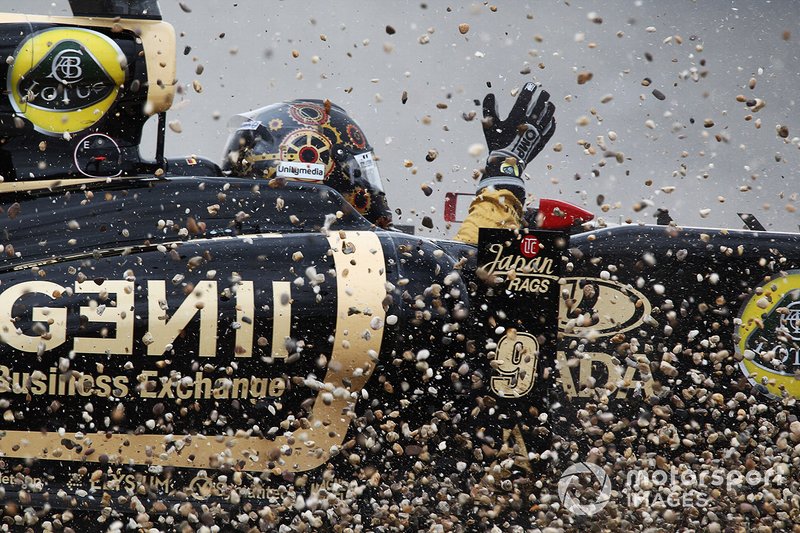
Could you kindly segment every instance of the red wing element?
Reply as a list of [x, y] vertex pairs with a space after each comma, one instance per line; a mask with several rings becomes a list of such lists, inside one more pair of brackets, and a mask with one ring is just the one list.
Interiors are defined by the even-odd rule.
[[450, 192], [445, 194], [444, 215], [444, 220], [451, 223], [456, 222], [456, 207], [458, 199], [458, 193]]
[[[443, 214], [445, 222], [452, 223], [461, 223], [467, 215], [471, 203], [475, 196], [474, 193], [447, 192], [445, 195], [444, 212]], [[467, 197], [466, 201], [459, 197]]]
[[539, 203], [539, 208], [538, 217], [540, 217], [540, 228], [552, 230], [566, 229], [571, 227], [575, 224], [591, 221], [594, 217], [592, 213], [577, 206], [563, 201], [551, 199], [541, 199]]

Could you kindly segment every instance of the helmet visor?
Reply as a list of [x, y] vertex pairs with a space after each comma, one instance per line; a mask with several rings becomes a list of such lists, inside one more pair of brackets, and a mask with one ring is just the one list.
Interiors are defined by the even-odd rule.
[[384, 192], [382, 181], [376, 160], [375, 160], [373, 152], [371, 150], [356, 154], [347, 160], [347, 173], [356, 184], [359, 181], [366, 182], [369, 189], [375, 192]]
[[233, 116], [228, 120], [227, 129], [230, 134], [236, 133], [237, 131], [244, 130], [250, 131], [258, 129], [263, 124], [256, 119], [257, 113], [258, 112], [252, 111], [247, 113], [239, 114]]

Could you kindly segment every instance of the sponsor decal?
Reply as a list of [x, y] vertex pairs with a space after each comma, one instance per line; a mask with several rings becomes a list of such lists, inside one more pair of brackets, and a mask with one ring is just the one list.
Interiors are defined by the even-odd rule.
[[220, 494], [225, 489], [224, 482], [220, 488], [212, 477], [210, 478], [205, 475], [198, 475], [190, 481], [187, 492], [196, 500], [203, 500], [207, 499], [211, 496]]
[[566, 277], [561, 280], [561, 297], [559, 305], [559, 333], [567, 337], [606, 337], [626, 332], [639, 326], [651, 312], [652, 306], [650, 302], [642, 293], [628, 285], [612, 280], [606, 280], [598, 278]]
[[[490, 260], [483, 264], [482, 267], [488, 275], [499, 276], [507, 276], [511, 274], [515, 276], [533, 276], [556, 277], [555, 262], [552, 257], [534, 257], [528, 258], [508, 250], [504, 243], [492, 243], [486, 248], [490, 254]], [[520, 243], [521, 249], [524, 243]]]
[[535, 141], [538, 139], [538, 134], [532, 126], [528, 125], [528, 126], [524, 133], [520, 136], [515, 144], [512, 148], [512, 152], [516, 156], [518, 161], [528, 161], [533, 150]]
[[[125, 311], [136, 306], [136, 288], [132, 281], [106, 279], [100, 285], [91, 281], [79, 282], [66, 286], [42, 280], [27, 281], [7, 286], [0, 291], [0, 347], [6, 345], [18, 351], [29, 353], [45, 353], [67, 343], [76, 353], [106, 355], [130, 355], [134, 348], [135, 314]], [[218, 306], [220, 286], [217, 281], [200, 281], [174, 311], [170, 319], [165, 321], [159, 303], [167, 300], [166, 282], [162, 280], [148, 280], [146, 302], [142, 302], [147, 308], [148, 331], [142, 340], [149, 356], [161, 356], [189, 324], [199, 315], [198, 353], [202, 357], [217, 357]], [[99, 323], [112, 328], [117, 333], [100, 338], [78, 336], [67, 328], [68, 309], [59, 304], [60, 296], [71, 292], [75, 294], [98, 295], [115, 294], [117, 305], [103, 309], [102, 315], [92, 311], [91, 307], [81, 306], [79, 311], [88, 323]], [[234, 297], [238, 308], [236, 320], [242, 325], [235, 331], [235, 344], [241, 348], [233, 354], [237, 358], [248, 358], [252, 356], [254, 329], [244, 318], [255, 316], [254, 292], [256, 285], [253, 281], [241, 280]], [[283, 341], [289, 334], [291, 305], [279, 303], [284, 299], [291, 299], [291, 283], [283, 281], [272, 281], [273, 299], [280, 302], [273, 307], [274, 340]], [[33, 295], [44, 296], [50, 305], [32, 307], [29, 312], [33, 321], [48, 324], [45, 332], [26, 332], [16, 326], [20, 309], [25, 309], [25, 301]]]
[[[277, 497], [281, 495], [280, 489], [263, 485], [260, 478], [242, 475], [238, 473], [231, 476], [226, 475], [214, 476], [202, 469], [189, 483], [183, 490], [194, 500], [203, 501], [211, 497], [228, 497], [235, 490], [240, 496], [259, 499]], [[318, 489], [312, 487], [312, 493], [318, 493]]]
[[735, 337], [737, 353], [742, 357], [741, 368], [753, 384], [764, 387], [773, 395], [780, 397], [784, 391], [800, 399], [800, 271], [790, 271], [788, 275], [770, 280], [755, 289], [753, 294], [743, 307], [737, 325]]
[[33, 123], [37, 131], [53, 135], [85, 130], [95, 124], [109, 112], [125, 81], [125, 73], [120, 63], [125, 54], [113, 40], [98, 32], [81, 28], [54, 28], [35, 33], [22, 42], [14, 54], [15, 60], [11, 65], [7, 77], [7, 90], [13, 109]]
[[[552, 252], [559, 252], [560, 243], [550, 243], [530, 234], [521, 237], [517, 246], [511, 247], [509, 242], [503, 243], [496, 242], [489, 244], [483, 249], [488, 260], [484, 262], [481, 268], [486, 275], [501, 279], [509, 291], [537, 294], [544, 294], [557, 285], [556, 257]], [[555, 250], [550, 245], [555, 244]]]
[[291, 104], [289, 108], [289, 113], [295, 121], [303, 125], [318, 126], [328, 122], [329, 117], [323, 106], [307, 102], [305, 103], [295, 104]]
[[[502, 229], [480, 228], [478, 245], [478, 278], [483, 282], [478, 285], [475, 309], [487, 341], [484, 347], [487, 363], [488, 384], [496, 403], [482, 424], [498, 431], [497, 437], [513, 458], [514, 463], [524, 471], [532, 472], [530, 455], [543, 453], [537, 433], [543, 424], [530, 406], [538, 404], [536, 399], [546, 397], [553, 380], [544, 379], [556, 357], [557, 341], [558, 281], [563, 254], [568, 244], [568, 236], [558, 232], [536, 230], [525, 232]], [[517, 413], [510, 417], [493, 413]], [[535, 249], [535, 258], [530, 252]]]
[[520, 242], [520, 251], [524, 257], [530, 259], [536, 257], [539, 252], [539, 242], [537, 238], [533, 235], [525, 235]]
[[[166, 280], [153, 279], [142, 281], [107, 279], [60, 284], [43, 280], [29, 280], [0, 287], [0, 352], [8, 356], [0, 367], [0, 393], [4, 401], [19, 405], [44, 399], [64, 405], [142, 405], [195, 406], [199, 409], [226, 404], [263, 404], [272, 416], [279, 416], [280, 404], [293, 401], [292, 383], [308, 381], [309, 399], [326, 390], [340, 390], [328, 400], [311, 402], [302, 439], [283, 433], [265, 435], [242, 432], [195, 438], [191, 435], [169, 435], [145, 430], [130, 433], [76, 423], [58, 432], [29, 427], [26, 420], [6, 424], [0, 435], [0, 453], [5, 457], [92, 463], [103, 461], [158, 467], [216, 468], [223, 457], [233, 457], [246, 471], [263, 471], [273, 458], [284, 455], [283, 472], [309, 471], [327, 462], [345, 439], [357, 398], [376, 367], [370, 353], [381, 353], [383, 329], [374, 330], [374, 320], [385, 320], [386, 272], [381, 243], [375, 232], [341, 232], [324, 237], [336, 274], [335, 321], [326, 370], [315, 380], [284, 374], [268, 376], [269, 363], [252, 372], [235, 371], [259, 355], [254, 346], [268, 346], [269, 340], [255, 334], [269, 322], [272, 330], [271, 359], [277, 364], [287, 361], [286, 339], [292, 337], [292, 283], [284, 280], [238, 280], [235, 292], [226, 295], [225, 286], [215, 280], [198, 281], [180, 300], [169, 297]], [[197, 367], [175, 368], [169, 353], [190, 328], [194, 332], [180, 348], [198, 358]], [[56, 350], [75, 352], [80, 360], [97, 360], [97, 365], [79, 365], [64, 371], [65, 360], [52, 360]], [[256, 295], [269, 290], [272, 284], [271, 317], [258, 312]], [[88, 298], [87, 306], [61, 299], [70, 295]], [[212, 370], [221, 361], [232, 361], [224, 375]], [[236, 308], [225, 313], [220, 302], [232, 298]], [[93, 298], [114, 300], [115, 305], [97, 305]], [[68, 323], [79, 313], [83, 330]], [[37, 361], [26, 367], [21, 361], [28, 355]], [[102, 336], [89, 336], [100, 327]], [[354, 309], [371, 310], [353, 314]]]
[[527, 395], [534, 387], [539, 355], [539, 343], [535, 337], [527, 333], [513, 331], [502, 337], [497, 346], [494, 367], [496, 375], [491, 376], [490, 384], [492, 391], [499, 396], [507, 398], [517, 398]]
[[500, 167], [500, 172], [505, 175], [519, 177], [520, 173], [519, 167], [517, 164], [513, 164], [505, 162], [503, 162]]
[[800, 341], [800, 302], [794, 301], [787, 306], [786, 313], [781, 315], [780, 320], [780, 325], [788, 336], [794, 341]]
[[[642, 375], [639, 366], [622, 365], [616, 358], [609, 354], [597, 352], [580, 352], [578, 356], [567, 358], [566, 352], [558, 350], [556, 359], [562, 387], [568, 398], [586, 398], [599, 399], [605, 397], [620, 399], [628, 398], [628, 393], [647, 399], [654, 395], [654, 382], [650, 374]], [[635, 354], [630, 357], [636, 360], [643, 366], [650, 363], [643, 354]]]
[[13, 486], [21, 488], [29, 488], [41, 490], [41, 489], [45, 484], [45, 480], [40, 477], [26, 475], [21, 472], [14, 472], [12, 468], [8, 468], [8, 465], [3, 462], [0, 465], [0, 485], [7, 486]]
[[557, 232], [538, 231], [522, 234], [509, 230], [481, 228], [479, 235], [478, 263], [482, 273], [480, 277], [488, 282], [483, 295], [487, 317], [483, 320], [487, 325], [487, 339], [497, 338], [497, 327], [502, 328], [502, 334], [494, 347], [491, 342], [487, 346], [488, 356], [491, 360], [492, 372], [489, 382], [491, 390], [497, 397], [512, 400], [523, 398], [531, 394], [536, 385], [540, 358], [554, 361], [556, 352], [558, 280], [561, 255], [567, 244], [567, 237]]
[[202, 371], [179, 381], [161, 381], [158, 371], [144, 370], [133, 380], [126, 375], [112, 375], [83, 373], [79, 375], [69, 374], [64, 378], [56, 367], [50, 367], [48, 375], [38, 371], [16, 371], [5, 365], [0, 365], [0, 393], [24, 396], [32, 395], [98, 397], [105, 398], [109, 397], [120, 398], [135, 396], [143, 398], [218, 399], [259, 399], [280, 397], [287, 388], [287, 380], [283, 378], [256, 377], [224, 378], [210, 379]]
[[172, 489], [172, 479], [169, 477], [151, 473], [126, 472], [119, 468], [114, 470], [110, 470], [101, 477], [88, 479], [88, 488], [90, 492], [95, 492], [109, 490], [114, 490], [118, 491], [123, 490], [132, 493], [142, 486], [146, 487], [150, 490], [166, 493]]
[[287, 161], [278, 161], [276, 168], [276, 177], [302, 181], [321, 182], [325, 179], [325, 169], [324, 165], [315, 163], [303, 163]]
[[[71, 490], [84, 489], [91, 493], [102, 491], [125, 491], [133, 494], [141, 487], [145, 487], [149, 490], [167, 493], [173, 489], [171, 474], [150, 473], [129, 471], [122, 468], [110, 468], [102, 472], [102, 475], [98, 475], [101, 471], [96, 471], [90, 474], [85, 467], [69, 474], [67, 485]], [[6, 476], [0, 475], [0, 484], [7, 485]], [[33, 481], [41, 486], [45, 485], [40, 478], [33, 478]]]
[[240, 125], [238, 129], [241, 131], [250, 131], [257, 130], [262, 124], [259, 120], [248, 119]]

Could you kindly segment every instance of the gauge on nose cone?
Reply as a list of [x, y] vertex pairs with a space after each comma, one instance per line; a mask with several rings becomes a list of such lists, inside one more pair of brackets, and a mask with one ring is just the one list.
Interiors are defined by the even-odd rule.
[[91, 177], [115, 177], [121, 174], [122, 168], [121, 151], [117, 143], [110, 137], [103, 134], [96, 133], [87, 136], [79, 141], [74, 153], [74, 163], [77, 169], [81, 174]]

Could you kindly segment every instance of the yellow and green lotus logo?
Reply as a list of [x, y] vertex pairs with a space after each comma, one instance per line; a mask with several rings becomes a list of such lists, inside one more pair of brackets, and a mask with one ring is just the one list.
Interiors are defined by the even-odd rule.
[[114, 41], [98, 32], [81, 28], [56, 28], [35, 33], [20, 44], [8, 73], [8, 93], [15, 110], [31, 122], [38, 131], [54, 135], [85, 130], [98, 122], [112, 107], [125, 80], [124, 54]]
[[741, 323], [737, 327], [737, 353], [743, 357], [741, 367], [754, 384], [766, 387], [771, 394], [781, 397], [785, 392], [800, 399], [800, 271], [792, 271], [787, 276], [775, 278], [760, 286], [744, 306], [740, 316]]

